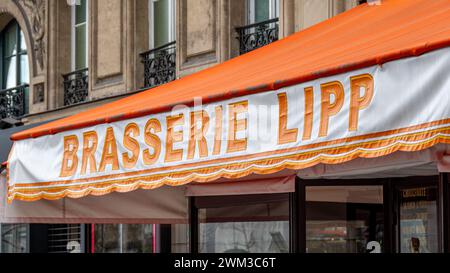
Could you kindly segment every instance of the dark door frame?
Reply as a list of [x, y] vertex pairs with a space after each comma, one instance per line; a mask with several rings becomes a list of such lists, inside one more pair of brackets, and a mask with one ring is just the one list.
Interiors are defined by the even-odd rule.
[[[393, 209], [396, 205], [396, 195], [397, 189], [404, 187], [414, 187], [426, 185], [435, 185], [438, 187], [437, 204], [439, 214], [438, 221], [439, 226], [438, 231], [440, 251], [449, 252], [450, 248], [450, 202], [449, 198], [450, 190], [450, 175], [446, 174], [442, 174], [434, 176], [395, 178], [363, 179], [350, 179], [328, 180], [324, 179], [312, 180], [303, 180], [296, 177], [296, 192], [289, 194], [289, 215], [290, 237], [289, 244], [291, 253], [306, 253], [306, 186], [362, 186], [366, 185], [379, 186], [383, 186], [383, 206], [385, 226], [384, 233], [384, 247], [383, 251], [386, 253], [392, 253], [396, 252], [397, 244], [397, 212]], [[191, 253], [198, 253], [198, 238], [199, 234], [198, 221], [198, 210], [195, 197], [189, 197], [189, 217], [190, 249]]]

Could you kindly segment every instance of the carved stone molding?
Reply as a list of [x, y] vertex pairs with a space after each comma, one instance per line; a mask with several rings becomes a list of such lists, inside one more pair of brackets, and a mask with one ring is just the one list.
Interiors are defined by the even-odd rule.
[[16, 0], [17, 3], [24, 7], [27, 13], [30, 24], [33, 41], [33, 49], [35, 53], [35, 57], [40, 68], [44, 70], [44, 61], [46, 53], [45, 30], [46, 0]]

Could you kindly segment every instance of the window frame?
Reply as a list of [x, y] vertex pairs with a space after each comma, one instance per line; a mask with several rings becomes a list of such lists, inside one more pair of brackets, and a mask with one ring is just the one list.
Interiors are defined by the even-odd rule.
[[[169, 5], [168, 14], [166, 14], [168, 21], [168, 43], [172, 42], [176, 40], [176, 1], [174, 0], [167, 0], [169, 1]], [[148, 0], [148, 13], [149, 39], [148, 43], [149, 49], [151, 49], [155, 48], [155, 35], [154, 12], [154, 3], [160, 0]]]
[[[71, 8], [71, 71], [81, 70], [89, 67], [89, 24], [90, 26], [89, 19], [89, 8], [90, 0], [86, 0], [86, 18], [84, 22], [82, 23], [76, 24], [76, 11], [77, 5], [72, 5]], [[86, 67], [82, 68], [76, 69], [76, 52], [77, 48], [76, 39], [76, 31], [77, 27], [83, 26], [84, 24], [86, 27], [85, 39], [86, 41], [85, 47], [86, 55]]]

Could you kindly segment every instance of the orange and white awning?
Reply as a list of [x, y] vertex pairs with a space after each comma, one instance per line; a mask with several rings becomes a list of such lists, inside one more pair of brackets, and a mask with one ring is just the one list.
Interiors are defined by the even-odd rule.
[[272, 44], [211, 68], [173, 82], [85, 112], [13, 135], [15, 142], [8, 163], [8, 199], [32, 200], [107, 194], [114, 191], [125, 192], [137, 189], [152, 189], [165, 185], [182, 185], [193, 181], [205, 182], [223, 178], [238, 178], [251, 174], [269, 174], [285, 169], [302, 169], [319, 164], [338, 164], [357, 158], [372, 158], [387, 155], [396, 151], [419, 151], [440, 143], [450, 143], [450, 9], [450, 2], [443, 0], [386, 0], [380, 5], [364, 5]]

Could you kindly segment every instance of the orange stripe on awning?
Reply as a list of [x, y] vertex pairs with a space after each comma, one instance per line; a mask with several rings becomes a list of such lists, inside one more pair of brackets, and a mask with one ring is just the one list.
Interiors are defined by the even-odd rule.
[[162, 112], [169, 111], [174, 105], [183, 104], [191, 106], [195, 97], [201, 97], [204, 103], [223, 100], [239, 96], [272, 90], [304, 82], [398, 59], [415, 56], [437, 49], [450, 46], [450, 0], [383, 0], [381, 5], [362, 5], [328, 20], [264, 47], [210, 68], [150, 90], [145, 91], [82, 113], [14, 134], [11, 139], [18, 140], [43, 136], [80, 128]]

